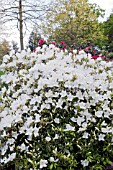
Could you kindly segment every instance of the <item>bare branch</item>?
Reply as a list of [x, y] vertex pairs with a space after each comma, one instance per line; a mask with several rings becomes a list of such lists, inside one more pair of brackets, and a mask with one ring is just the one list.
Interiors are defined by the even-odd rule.
[[[26, 35], [26, 33], [29, 29], [28, 28], [28, 23], [33, 23], [30, 25], [39, 25], [40, 21], [42, 22], [43, 21], [44, 23], [44, 16], [50, 11], [54, 9], [50, 8], [53, 4], [52, 3], [54, 2], [50, 1], [48, 2], [44, 0], [37, 0], [39, 1], [33, 0], [7, 0], [7, 2], [5, 1], [3, 6], [1, 7], [0, 8], [0, 19], [2, 23], [3, 24], [7, 23], [11, 21], [17, 21], [15, 25], [16, 25], [16, 27], [20, 32], [22, 42], [23, 41], [22, 37], [24, 36], [22, 34]], [[25, 27], [25, 29], [24, 33], [23, 32], [23, 27]], [[22, 30], [20, 29], [20, 25], [21, 23]]]

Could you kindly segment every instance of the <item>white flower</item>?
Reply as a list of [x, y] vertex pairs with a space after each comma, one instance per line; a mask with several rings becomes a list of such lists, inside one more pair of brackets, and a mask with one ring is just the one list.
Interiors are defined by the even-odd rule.
[[84, 117], [82, 117], [78, 116], [77, 121], [77, 123], [80, 127], [81, 125], [81, 123], [85, 120]]
[[29, 109], [25, 104], [22, 108], [24, 113], [28, 113]]
[[62, 91], [60, 94], [62, 98], [63, 97], [67, 96], [67, 92], [66, 91]]
[[102, 117], [103, 111], [99, 111], [95, 112], [95, 115], [100, 118]]
[[112, 143], [113, 146], [113, 136], [111, 141]]
[[56, 91], [53, 95], [53, 97], [58, 97], [59, 95], [58, 91], [57, 93]]
[[76, 122], [76, 118], [72, 117], [71, 120], [72, 122]]
[[91, 58], [93, 56], [89, 53], [88, 52], [88, 57]]
[[101, 141], [104, 141], [105, 134], [100, 134], [98, 137], [100, 138], [97, 140]]
[[40, 122], [40, 118], [41, 116], [39, 114], [35, 113], [36, 120], [34, 121], [36, 122]]
[[87, 127], [87, 122], [83, 122], [85, 123], [82, 123], [82, 127], [85, 128]]
[[37, 47], [36, 50], [36, 52], [40, 52], [41, 51], [41, 47]]
[[85, 167], [89, 165], [89, 160], [88, 162], [85, 158], [85, 160], [81, 160], [81, 165], [82, 163], [83, 167]]
[[62, 108], [62, 106], [63, 102], [60, 98], [56, 104], [57, 109], [58, 107], [61, 108]]
[[50, 44], [49, 47], [51, 49], [55, 49], [56, 48], [54, 44]]
[[16, 145], [12, 145], [11, 147], [10, 145], [10, 151], [14, 151], [13, 150], [15, 146]]
[[87, 130], [85, 129], [87, 128], [82, 128], [80, 127], [78, 131], [79, 132]]
[[19, 147], [19, 148], [21, 151], [25, 151], [26, 149], [26, 147], [24, 143], [22, 143]]
[[79, 89], [76, 94], [76, 97], [80, 98], [78, 99], [83, 99], [83, 95], [81, 91]]
[[9, 160], [11, 161], [16, 157], [16, 153], [11, 153], [13, 154], [9, 155]]
[[7, 141], [10, 145], [14, 144], [14, 140], [15, 141], [13, 138], [9, 138], [11, 139], [7, 139], [9, 140]]
[[30, 104], [30, 105], [34, 105], [36, 103], [37, 99], [36, 97], [35, 97], [31, 99]]
[[50, 157], [50, 162], [58, 162], [58, 159], [55, 160], [54, 157]]
[[33, 111], [37, 111], [37, 106], [33, 106], [32, 112]]
[[33, 127], [29, 127], [31, 128], [26, 129], [26, 135], [32, 136], [33, 131]]
[[85, 103], [81, 102], [82, 103], [79, 103], [80, 108], [85, 109], [86, 108]]
[[13, 116], [9, 115], [5, 116], [5, 117], [1, 119], [0, 126], [0, 130], [3, 130], [4, 127], [11, 127], [12, 122], [13, 120]]
[[5, 110], [1, 112], [0, 115], [1, 118], [7, 116], [8, 112], [9, 111]]
[[83, 138], [88, 139], [89, 134], [86, 132], [85, 131], [82, 137]]
[[111, 128], [107, 126], [108, 127], [102, 128], [101, 127], [101, 131], [104, 133], [110, 133], [111, 132]]
[[70, 124], [66, 124], [66, 129], [63, 130], [66, 131], [75, 131], [75, 127], [71, 126]]
[[46, 49], [47, 45], [45, 43], [43, 46], [43, 49]]
[[7, 89], [5, 88], [7, 87], [3, 87], [1, 92], [4, 93], [5, 93]]
[[37, 136], [39, 136], [39, 128], [35, 127], [34, 127], [33, 131], [34, 129], [34, 134], [35, 138]]
[[87, 121], [92, 119], [90, 118], [92, 117], [91, 113], [88, 112], [88, 110], [85, 110], [82, 115], [84, 115], [86, 117]]
[[48, 143], [51, 139], [50, 137], [49, 137], [47, 137], [45, 138]]
[[56, 133], [54, 139], [58, 139], [59, 137], [58, 133], [57, 135]]
[[41, 111], [46, 108], [46, 109], [50, 109], [50, 105], [48, 104], [43, 103], [41, 106], [40, 112]]
[[8, 145], [5, 145], [5, 146], [1, 148], [1, 155], [4, 155], [8, 148]]
[[47, 167], [48, 161], [46, 160], [41, 159], [40, 162], [40, 166], [41, 170], [43, 167]]
[[79, 53], [80, 54], [85, 54], [84, 50], [80, 50]]
[[59, 124], [60, 122], [59, 118], [55, 118], [54, 121], [55, 123]]
[[55, 162], [55, 161], [54, 157], [50, 157], [50, 162]]
[[91, 119], [92, 122], [96, 122], [96, 119], [94, 118]]
[[5, 129], [2, 133], [1, 137], [3, 137], [7, 136], [6, 133]]
[[6, 62], [4, 63], [9, 62], [7, 61], [11, 58], [10, 57], [9, 55], [5, 55], [3, 58], [3, 62]]
[[104, 117], [109, 118], [110, 114], [110, 112], [108, 111], [104, 111]]
[[15, 117], [15, 122], [18, 122], [22, 120], [21, 115], [22, 114], [16, 114]]
[[73, 95], [69, 94], [67, 98], [67, 100], [72, 101], [74, 97]]
[[32, 117], [28, 117], [26, 123], [28, 126], [33, 122], [33, 121]]
[[56, 156], [57, 152], [57, 148], [56, 147], [53, 151], [53, 155], [54, 153]]
[[106, 124], [104, 120], [101, 125], [103, 126], [107, 126], [107, 122]]
[[49, 98], [53, 96], [53, 93], [50, 89], [49, 91], [45, 93], [45, 95], [48, 99]]
[[1, 159], [1, 163], [4, 163], [5, 164], [10, 161], [9, 158], [5, 157], [6, 158]]
[[66, 53], [69, 51], [66, 49], [63, 51]]
[[72, 53], [69, 53], [69, 57], [71, 58], [72, 57]]
[[73, 51], [74, 54], [77, 54], [77, 50], [75, 48]]

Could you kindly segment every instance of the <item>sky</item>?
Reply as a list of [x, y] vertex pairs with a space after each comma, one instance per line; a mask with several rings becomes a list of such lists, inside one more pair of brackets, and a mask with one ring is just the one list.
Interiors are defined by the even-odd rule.
[[[105, 10], [105, 14], [104, 18], [99, 18], [99, 21], [103, 21], [107, 20], [107, 19], [112, 11], [113, 9], [113, 0], [89, 0], [90, 3], [95, 3], [101, 7], [101, 8]], [[19, 44], [19, 32], [15, 26], [14, 30], [13, 27], [9, 29], [12, 30], [10, 35], [8, 39], [11, 40], [13, 40]], [[24, 38], [25, 42], [24, 41], [25, 45], [27, 45], [29, 36], [30, 33], [27, 33]]]

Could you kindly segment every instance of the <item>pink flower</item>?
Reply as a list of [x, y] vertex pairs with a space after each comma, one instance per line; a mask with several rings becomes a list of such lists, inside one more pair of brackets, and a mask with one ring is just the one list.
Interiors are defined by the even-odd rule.
[[104, 59], [107, 57], [105, 56], [99, 56]]
[[89, 46], [85, 48], [86, 51], [90, 50], [90, 46]]

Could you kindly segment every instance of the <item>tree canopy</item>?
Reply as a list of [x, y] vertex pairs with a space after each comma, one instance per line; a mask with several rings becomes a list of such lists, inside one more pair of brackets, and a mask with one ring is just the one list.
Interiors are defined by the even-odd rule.
[[49, 39], [49, 40], [64, 41], [69, 45], [76, 43], [76, 44], [83, 43], [90, 41], [94, 42], [94, 43], [98, 42], [101, 37], [102, 39], [102, 35], [98, 21], [98, 17], [101, 15], [102, 15], [103, 10], [95, 4], [90, 4], [89, 5], [88, 0], [63, 0], [58, 0], [55, 7], [54, 6], [55, 10], [47, 14], [47, 21], [46, 25], [43, 25], [43, 28], [42, 28], [45, 35], [48, 35]]
[[10, 47], [9, 42], [5, 39], [1, 42], [0, 43], [0, 64], [1, 64], [3, 56], [9, 53], [10, 49]]
[[104, 32], [105, 36], [109, 37], [108, 38], [108, 42], [109, 44], [113, 44], [113, 13], [112, 13], [107, 20], [107, 21], [104, 22]]

